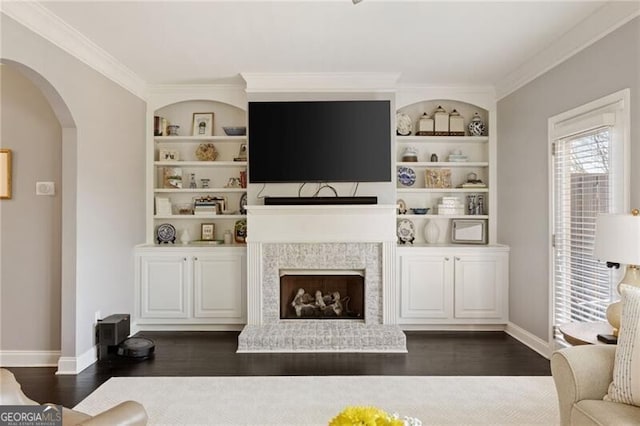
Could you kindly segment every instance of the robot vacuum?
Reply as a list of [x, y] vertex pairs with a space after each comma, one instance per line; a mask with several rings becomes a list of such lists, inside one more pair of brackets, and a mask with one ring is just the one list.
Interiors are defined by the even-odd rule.
[[130, 358], [143, 359], [149, 358], [153, 355], [155, 348], [155, 344], [151, 339], [140, 337], [132, 337], [125, 340], [118, 345], [117, 355]]

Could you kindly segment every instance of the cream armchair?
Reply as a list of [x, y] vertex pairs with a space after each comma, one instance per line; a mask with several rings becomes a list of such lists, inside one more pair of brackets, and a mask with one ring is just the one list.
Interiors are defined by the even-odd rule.
[[603, 400], [612, 381], [616, 345], [582, 345], [563, 349], [553, 353], [551, 359], [551, 369], [558, 395], [559, 401], [560, 416], [562, 425], [640, 425], [640, 407]]
[[[132, 401], [125, 401], [93, 417], [89, 415], [71, 409], [63, 408], [63, 426], [79, 425], [94, 426], [142, 426], [147, 424], [148, 417], [144, 407], [139, 403]], [[0, 368], [0, 405], [39, 405], [38, 403], [28, 398], [21, 390], [21, 386], [17, 381], [13, 373], [8, 370]]]

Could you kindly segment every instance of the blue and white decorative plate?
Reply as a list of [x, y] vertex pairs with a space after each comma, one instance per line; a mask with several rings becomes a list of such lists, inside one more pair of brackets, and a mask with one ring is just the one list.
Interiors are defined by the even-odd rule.
[[398, 176], [398, 180], [402, 185], [407, 186], [411, 186], [415, 183], [416, 177], [415, 171], [408, 167], [402, 166], [399, 167], [397, 172]]
[[175, 243], [176, 235], [176, 230], [174, 226], [168, 223], [163, 224], [159, 225], [156, 231], [156, 239], [158, 244], [165, 243]]
[[407, 219], [403, 219], [398, 221], [397, 230], [397, 235], [400, 243], [402, 244], [409, 243], [413, 243], [415, 236], [415, 228], [413, 222]]

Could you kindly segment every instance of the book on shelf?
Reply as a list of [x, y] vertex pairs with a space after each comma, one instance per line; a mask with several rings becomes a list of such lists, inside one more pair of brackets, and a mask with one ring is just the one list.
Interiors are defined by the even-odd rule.
[[460, 185], [460, 188], [487, 188], [487, 185], [484, 183], [473, 183], [467, 182]]
[[167, 215], [171, 215], [172, 210], [172, 206], [170, 201], [169, 198], [163, 197], [155, 197], [155, 199], [156, 215], [167, 216]]

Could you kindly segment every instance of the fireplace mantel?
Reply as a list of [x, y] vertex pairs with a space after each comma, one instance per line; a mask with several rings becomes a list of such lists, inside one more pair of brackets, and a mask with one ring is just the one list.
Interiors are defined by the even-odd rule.
[[248, 235], [247, 243], [284, 243], [307, 242], [319, 243], [324, 242], [396, 242], [395, 223], [396, 205], [332, 205], [322, 206], [312, 205], [290, 206], [247, 206]]
[[[395, 268], [396, 228], [396, 205], [286, 205], [282, 206], [247, 206], [247, 325], [239, 337], [238, 352], [311, 351], [379, 351], [406, 352], [406, 338], [397, 325], [397, 289]], [[364, 321], [349, 321], [348, 325], [342, 320], [311, 321], [280, 319], [280, 272], [291, 269], [312, 270], [364, 270], [365, 308]]]

